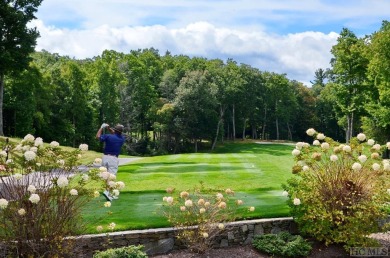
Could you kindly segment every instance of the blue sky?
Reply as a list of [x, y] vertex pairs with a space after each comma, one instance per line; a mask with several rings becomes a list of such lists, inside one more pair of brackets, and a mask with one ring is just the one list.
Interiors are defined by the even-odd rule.
[[344, 27], [350, 29], [359, 37], [370, 34], [379, 29], [383, 20], [390, 20], [390, 0], [178, 0], [147, 0], [141, 1], [125, 0], [44, 0], [38, 10], [37, 19], [32, 24], [37, 27], [41, 34], [36, 49], [44, 49], [50, 52], [77, 58], [90, 58], [100, 55], [106, 48], [126, 53], [132, 50], [154, 47], [163, 55], [167, 50], [176, 55], [181, 54], [208, 58], [233, 59], [239, 63], [248, 64], [261, 70], [287, 74], [288, 78], [303, 82], [308, 86], [318, 68], [328, 69], [331, 57], [330, 50], [337, 40], [338, 34]]

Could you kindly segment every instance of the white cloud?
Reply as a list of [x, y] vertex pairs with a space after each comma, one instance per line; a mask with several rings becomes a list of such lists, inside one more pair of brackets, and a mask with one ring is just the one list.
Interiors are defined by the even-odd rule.
[[50, 52], [77, 58], [90, 58], [100, 55], [107, 49], [127, 53], [133, 50], [148, 48], [152, 47], [159, 50], [160, 54], [164, 54], [167, 50], [176, 55], [182, 54], [190, 56], [197, 56], [209, 58], [219, 58], [224, 60], [231, 58], [239, 63], [245, 63], [261, 70], [287, 74], [289, 78], [307, 83], [313, 78], [315, 69], [329, 67], [331, 45], [335, 45], [338, 34], [334, 33], [325, 34], [320, 32], [309, 32], [290, 34], [283, 36], [265, 33], [261, 31], [243, 31], [226, 28], [218, 27], [206, 22], [194, 23], [179, 29], [170, 29], [164, 26], [147, 26], [112, 28], [106, 25], [90, 29], [79, 30], [61, 29], [44, 25], [43, 21], [35, 21], [32, 25], [37, 27], [41, 35], [37, 43], [37, 50], [46, 50]]
[[38, 41], [37, 50], [44, 49], [50, 52], [77, 58], [87, 58], [99, 55], [106, 49], [111, 49], [125, 53], [134, 50], [153, 47], [163, 54], [168, 50], [175, 55], [181, 54], [209, 58], [218, 58], [224, 60], [231, 58], [240, 63], [244, 63], [263, 70], [287, 74], [290, 79], [299, 80], [310, 86], [309, 80], [313, 80], [315, 70], [319, 68], [328, 69], [331, 57], [330, 50], [342, 28], [347, 27], [360, 36], [371, 33], [379, 29], [381, 21], [389, 18], [390, 0], [345, 0], [341, 1], [331, 0], [195, 0], [188, 1], [178, 0], [163, 1], [159, 0], [138, 1], [134, 0], [44, 0], [37, 13], [38, 20], [34, 22], [41, 34], [41, 38]]

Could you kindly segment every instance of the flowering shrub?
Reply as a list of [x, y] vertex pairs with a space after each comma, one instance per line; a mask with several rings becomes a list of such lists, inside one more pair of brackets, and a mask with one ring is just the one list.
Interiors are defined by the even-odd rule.
[[367, 237], [371, 233], [379, 231], [379, 220], [387, 217], [386, 208], [390, 196], [388, 188], [390, 165], [389, 160], [382, 160], [381, 153], [385, 148], [390, 148], [390, 142], [383, 147], [372, 139], [366, 139], [365, 135], [361, 133], [351, 140], [349, 144], [341, 144], [312, 129], [307, 129], [307, 135], [314, 137], [313, 145], [299, 141], [292, 153], [296, 161], [291, 171], [298, 177], [292, 177], [284, 187], [289, 198], [289, 203], [292, 213], [302, 232], [310, 235], [327, 244], [334, 243], [343, 243], [346, 248], [352, 246], [373, 246], [375, 241]]
[[82, 153], [88, 150], [87, 144], [81, 144], [79, 149], [67, 151], [60, 147], [58, 142], [54, 141], [45, 146], [42, 138], [36, 138], [29, 134], [17, 145], [5, 141], [0, 152], [0, 241], [3, 249], [9, 255], [15, 257], [63, 257], [67, 254], [72, 252], [76, 242], [69, 239], [65, 242], [64, 237], [81, 233], [84, 229], [84, 225], [81, 220], [80, 214], [83, 207], [91, 198], [99, 196], [98, 190], [102, 190], [108, 181], [102, 178], [99, 169], [92, 169], [85, 173], [79, 172], [77, 168]]
[[[199, 253], [203, 253], [213, 246], [211, 246], [215, 237], [228, 229], [226, 223], [232, 221], [236, 218], [236, 211], [239, 205], [243, 204], [242, 200], [235, 201], [230, 198], [235, 194], [230, 188], [223, 191], [214, 191], [206, 188], [202, 185], [198, 189], [194, 189], [191, 193], [187, 191], [183, 191], [177, 196], [172, 196], [174, 189], [170, 188], [166, 191], [172, 195], [163, 197], [164, 203], [161, 210], [163, 214], [176, 229], [176, 237], [189, 249], [193, 252]], [[253, 211], [255, 209], [251, 207]]]

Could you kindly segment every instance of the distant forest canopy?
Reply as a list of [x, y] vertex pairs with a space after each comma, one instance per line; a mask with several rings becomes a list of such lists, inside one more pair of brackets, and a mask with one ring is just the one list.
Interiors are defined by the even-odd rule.
[[33, 53], [29, 68], [20, 73], [5, 76], [4, 94], [4, 132], [5, 136], [22, 137], [29, 133], [41, 137], [47, 142], [55, 140], [66, 146], [77, 146], [81, 143], [87, 143], [92, 150], [101, 150], [101, 146], [94, 136], [103, 121], [112, 125], [119, 123], [124, 124], [127, 135], [126, 153], [148, 155], [196, 151], [200, 148], [213, 148], [221, 141], [246, 138], [268, 140], [311, 141], [304, 133], [309, 128], [313, 128], [339, 141], [346, 142], [360, 131], [382, 143], [390, 140], [390, 23], [384, 20], [381, 29], [360, 39], [349, 29], [344, 28], [332, 50], [331, 68], [326, 70], [317, 68], [310, 88], [299, 82], [288, 79], [286, 75], [260, 70], [245, 64], [239, 64], [231, 59], [226, 61], [181, 55], [174, 56], [167, 52], [162, 55], [154, 48], [131, 51], [127, 54], [109, 50], [104, 51], [101, 56], [80, 60], [43, 51]]

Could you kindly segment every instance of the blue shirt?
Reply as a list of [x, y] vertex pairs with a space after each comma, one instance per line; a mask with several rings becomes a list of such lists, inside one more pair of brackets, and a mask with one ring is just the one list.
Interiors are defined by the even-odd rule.
[[112, 155], [119, 156], [121, 149], [122, 145], [123, 145], [125, 140], [123, 136], [118, 134], [104, 134], [100, 136], [100, 140], [101, 142], [105, 142], [104, 150], [104, 154], [107, 155]]

